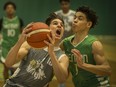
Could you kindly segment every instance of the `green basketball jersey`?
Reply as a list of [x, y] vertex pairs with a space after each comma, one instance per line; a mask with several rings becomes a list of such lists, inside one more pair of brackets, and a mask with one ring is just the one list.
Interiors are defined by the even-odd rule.
[[7, 17], [3, 17], [2, 27], [1, 31], [2, 37], [2, 56], [5, 58], [8, 52], [13, 45], [17, 42], [20, 32], [20, 21], [18, 17], [16, 16], [12, 19], [8, 19]]
[[88, 35], [80, 44], [76, 45], [75, 46], [71, 44], [71, 42], [74, 37], [75, 36], [71, 36], [69, 37], [64, 39], [63, 43], [65, 52], [68, 57], [70, 62], [69, 63], [69, 69], [72, 75], [72, 77], [75, 87], [96, 87], [100, 86], [101, 87], [101, 85], [108, 85], [103, 87], [109, 87], [109, 84], [107, 78], [108, 77], [98, 76], [97, 75], [87, 71], [78, 67], [77, 64], [76, 59], [72, 52], [71, 53], [71, 49], [78, 49], [81, 53], [83, 57], [83, 62], [90, 64], [96, 65], [92, 52], [92, 43], [97, 40], [94, 36], [90, 35]]

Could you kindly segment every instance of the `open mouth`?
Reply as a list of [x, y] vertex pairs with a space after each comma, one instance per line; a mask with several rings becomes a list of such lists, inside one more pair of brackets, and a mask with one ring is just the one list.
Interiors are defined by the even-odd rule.
[[61, 30], [59, 29], [57, 29], [56, 32], [57, 35], [60, 35], [61, 34]]
[[61, 38], [61, 29], [57, 29], [56, 32], [56, 38], [59, 39]]

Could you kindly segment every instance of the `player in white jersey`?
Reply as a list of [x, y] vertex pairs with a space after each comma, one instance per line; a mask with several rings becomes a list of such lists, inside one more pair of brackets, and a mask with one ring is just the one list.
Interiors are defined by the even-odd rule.
[[64, 21], [65, 25], [65, 29], [63, 39], [68, 36], [72, 35], [73, 33], [72, 32], [72, 28], [71, 30], [72, 23], [75, 13], [75, 11], [71, 10], [70, 7], [70, 0], [59, 0], [61, 6], [61, 10], [56, 11], [55, 13], [61, 17]]

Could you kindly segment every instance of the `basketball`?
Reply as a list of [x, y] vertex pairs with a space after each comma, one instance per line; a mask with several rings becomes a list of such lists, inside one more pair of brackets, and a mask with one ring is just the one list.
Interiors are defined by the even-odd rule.
[[47, 35], [47, 34], [50, 35], [51, 34], [50, 31], [49, 26], [46, 24], [41, 22], [37, 22], [32, 25], [32, 30], [29, 34], [28, 33], [29, 37], [27, 37], [27, 42], [31, 47], [36, 48], [43, 48], [47, 46], [44, 42], [44, 40], [49, 41]]

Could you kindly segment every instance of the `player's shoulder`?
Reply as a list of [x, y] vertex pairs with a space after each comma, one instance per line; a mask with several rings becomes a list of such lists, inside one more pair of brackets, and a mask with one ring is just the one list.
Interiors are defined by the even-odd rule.
[[87, 38], [87, 39], [89, 42], [93, 42], [99, 40], [95, 37], [97, 36], [91, 35], [89, 34]]
[[59, 10], [55, 12], [57, 14], [62, 13], [62, 10]]
[[70, 10], [71, 13], [75, 13], [77, 12], [71, 9]]
[[74, 35], [72, 35], [63, 39], [63, 42], [70, 42], [74, 37]]
[[69, 10], [68, 15], [70, 16], [74, 16], [76, 12], [73, 10]]
[[103, 46], [101, 42], [99, 41], [94, 41], [92, 45], [93, 50], [95, 50], [99, 51], [103, 49]]
[[69, 13], [74, 15], [76, 12], [77, 11], [75, 11], [71, 9], [70, 8]]
[[75, 36], [73, 35], [71, 36], [70, 36], [66, 38], [63, 39], [60, 43], [60, 47], [63, 51], [64, 49], [64, 47], [65, 45], [70, 43], [72, 38]]

